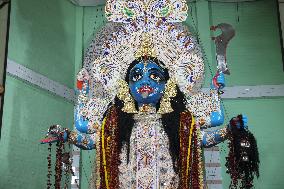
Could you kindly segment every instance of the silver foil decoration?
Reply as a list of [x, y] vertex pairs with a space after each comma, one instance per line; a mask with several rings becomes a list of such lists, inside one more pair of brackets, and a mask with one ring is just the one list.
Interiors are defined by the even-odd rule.
[[216, 45], [216, 55], [217, 65], [217, 69], [219, 73], [222, 72], [225, 74], [230, 75], [230, 72], [227, 65], [226, 54], [226, 49], [229, 42], [235, 35], [235, 31], [233, 27], [229, 24], [225, 23], [221, 23], [216, 26], [211, 26], [210, 30], [215, 31], [218, 29], [219, 29], [223, 32], [218, 36], [216, 37], [212, 37], [212, 40], [214, 40]]

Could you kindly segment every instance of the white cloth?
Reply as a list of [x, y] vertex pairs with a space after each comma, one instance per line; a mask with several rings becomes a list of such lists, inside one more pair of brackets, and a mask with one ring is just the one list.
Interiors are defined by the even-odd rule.
[[120, 182], [120, 188], [123, 189], [170, 189], [178, 187], [178, 175], [174, 172], [173, 167], [172, 160], [171, 156], [169, 152], [169, 142], [168, 137], [163, 128], [162, 123], [161, 116], [155, 113], [153, 114], [139, 114], [134, 117], [135, 123], [132, 132], [130, 140], [130, 147], [129, 162], [127, 165], [127, 149], [126, 144], [122, 149], [121, 156], [120, 154], [121, 164], [119, 167], [120, 174], [119, 178]]

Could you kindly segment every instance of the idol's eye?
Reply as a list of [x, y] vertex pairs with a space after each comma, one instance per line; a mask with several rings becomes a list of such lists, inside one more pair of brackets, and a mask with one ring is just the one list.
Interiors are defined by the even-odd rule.
[[147, 71], [149, 71], [149, 75], [150, 79], [155, 80], [153, 81], [160, 82], [165, 81], [165, 77], [163, 71], [159, 69], [154, 67], [155, 68], [151, 68]]
[[165, 80], [165, 78], [161, 72], [155, 70], [150, 73], [150, 78], [155, 81], [157, 82], [161, 82]]
[[139, 80], [143, 77], [143, 70], [142, 70], [139, 68], [133, 68], [135, 69], [131, 70], [129, 77], [129, 80], [135, 82]]
[[150, 78], [158, 82], [162, 81], [161, 80], [161, 77], [159, 75], [152, 73], [150, 76]]
[[135, 73], [131, 75], [131, 80], [135, 82], [141, 79], [142, 78], [142, 74], [140, 73]]

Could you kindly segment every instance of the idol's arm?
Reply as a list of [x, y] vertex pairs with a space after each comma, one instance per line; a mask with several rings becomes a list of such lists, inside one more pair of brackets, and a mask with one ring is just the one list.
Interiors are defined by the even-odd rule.
[[68, 141], [82, 149], [90, 150], [95, 148], [95, 142], [94, 138], [97, 136], [97, 132], [100, 128], [104, 114], [107, 110], [109, 102], [98, 97], [90, 97], [89, 93], [90, 89], [89, 84], [89, 76], [87, 70], [83, 68], [77, 75], [77, 88], [78, 98], [75, 112], [75, 116], [74, 124], [75, 122], [75, 127], [74, 131], [70, 131], [61, 127], [60, 125], [53, 125], [48, 129], [47, 136], [43, 139], [41, 141], [42, 144], [62, 141], [66, 142]]
[[201, 128], [207, 128], [219, 126], [223, 124], [224, 122], [224, 112], [221, 103], [221, 99], [220, 95], [221, 93], [220, 89], [222, 89], [225, 85], [225, 81], [224, 74], [220, 73], [217, 73], [212, 80], [210, 90], [210, 94], [209, 94], [202, 92], [197, 93], [192, 95], [188, 97], [186, 97], [187, 102], [186, 105], [187, 109], [193, 114], [196, 120], [199, 124]]
[[213, 110], [210, 115], [211, 125], [211, 127], [214, 127], [222, 125], [224, 122], [224, 111], [221, 104], [220, 91], [221, 88], [222, 90], [225, 86], [225, 78], [223, 73], [217, 73], [213, 78], [211, 83], [210, 90], [210, 95], [212, 100]]
[[87, 70], [83, 69], [78, 73], [77, 78], [77, 86], [78, 98], [75, 113], [75, 128], [81, 133], [92, 134], [96, 133], [100, 128], [100, 124], [101, 125], [104, 112], [106, 112], [109, 104], [110, 102], [106, 99], [97, 96], [95, 97], [89, 94], [90, 88], [89, 76]]
[[74, 131], [70, 131], [72, 132], [69, 132], [64, 140], [70, 142], [70, 143], [75, 145], [81, 149], [86, 150], [90, 150], [95, 149], [96, 146], [95, 141], [95, 137], [91, 137], [91, 135], [81, 133]]
[[81, 133], [77, 131], [69, 131], [68, 129], [64, 128], [63, 128], [59, 125], [52, 125], [48, 130], [46, 137], [43, 139], [41, 141], [42, 144], [59, 142], [60, 141], [64, 142], [68, 142], [75, 145], [80, 148], [86, 150], [91, 150], [95, 148], [95, 139], [97, 135], [95, 134], [89, 134]]
[[201, 131], [202, 135], [202, 146], [205, 147], [211, 147], [216, 145], [224, 141], [228, 138], [229, 132], [234, 132], [234, 129], [231, 128], [236, 128], [238, 130], [243, 128], [247, 129], [248, 128], [247, 123], [247, 118], [245, 115], [241, 115], [241, 120], [237, 119], [237, 117], [231, 119], [230, 123], [226, 126], [224, 128], [218, 129], [211, 131]]
[[77, 92], [79, 93], [78, 96], [77, 104], [75, 112], [75, 127], [79, 132], [84, 133], [94, 133], [95, 131], [94, 129], [89, 126], [89, 120], [87, 117], [87, 113], [88, 113], [85, 109], [85, 107], [89, 100], [89, 76], [86, 70], [82, 69], [78, 74], [77, 79]]
[[202, 139], [202, 146], [205, 147], [211, 147], [216, 145], [226, 140], [228, 135], [228, 129], [227, 127], [223, 127], [225, 128], [215, 130], [213, 131], [201, 131], [203, 136]]

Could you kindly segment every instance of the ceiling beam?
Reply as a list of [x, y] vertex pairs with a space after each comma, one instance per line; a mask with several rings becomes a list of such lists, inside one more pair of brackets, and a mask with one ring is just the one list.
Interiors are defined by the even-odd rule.
[[106, 1], [104, 0], [70, 0], [72, 3], [78, 6], [93, 6], [104, 5]]

